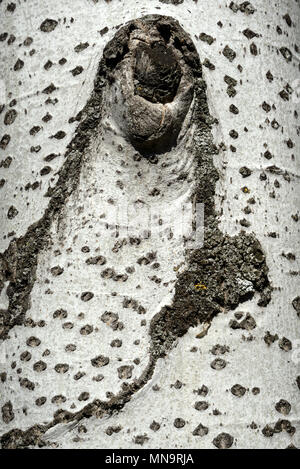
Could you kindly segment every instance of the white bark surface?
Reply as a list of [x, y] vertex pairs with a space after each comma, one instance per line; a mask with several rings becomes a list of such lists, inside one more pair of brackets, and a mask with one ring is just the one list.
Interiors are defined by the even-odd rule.
[[[111, 416], [84, 418], [77, 422], [57, 424], [42, 437], [54, 447], [69, 448], [165, 448], [215, 448], [217, 436], [225, 432], [234, 438], [231, 448], [284, 448], [292, 444], [299, 447], [299, 405], [300, 365], [299, 315], [291, 303], [299, 294], [299, 131], [299, 54], [300, 14], [298, 1], [282, 1], [276, 5], [262, 0], [251, 0], [255, 12], [232, 11], [229, 1], [186, 0], [176, 5], [153, 0], [70, 1], [16, 0], [16, 10], [7, 12], [7, 0], [0, 3], [1, 32], [9, 35], [0, 43], [2, 100], [5, 106], [0, 115], [1, 135], [11, 135], [8, 145], [0, 150], [0, 162], [12, 157], [11, 165], [1, 164], [0, 176], [5, 182], [0, 189], [1, 200], [0, 221], [1, 231], [0, 252], [4, 252], [13, 238], [23, 236], [31, 225], [42, 217], [49, 201], [45, 195], [49, 187], [54, 187], [67, 145], [74, 134], [76, 123], [67, 122], [82, 109], [89, 98], [103, 48], [116, 32], [118, 25], [150, 13], [173, 16], [192, 38], [201, 59], [211, 115], [219, 121], [214, 127], [214, 143], [221, 149], [213, 161], [220, 174], [215, 201], [220, 214], [220, 229], [233, 237], [242, 230], [256, 235], [265, 253], [273, 290], [271, 301], [265, 309], [257, 306], [256, 296], [233, 311], [215, 316], [204, 338], [197, 338], [206, 325], [194, 327], [178, 340], [166, 358], [159, 359], [152, 377], [121, 410]], [[26, 430], [34, 425], [49, 422], [59, 408], [76, 411], [95, 399], [105, 400], [120, 391], [123, 383], [117, 369], [124, 365], [133, 367], [129, 382], [141, 376], [149, 361], [149, 325], [152, 317], [172, 301], [177, 272], [185, 269], [184, 249], [179, 238], [161, 240], [154, 236], [133, 247], [128, 241], [118, 250], [111, 251], [117, 240], [103, 233], [104, 223], [113, 224], [116, 216], [109, 199], [121, 200], [125, 206], [141, 199], [160, 216], [171, 208], [175, 214], [193, 192], [194, 165], [189, 158], [189, 141], [193, 129], [187, 115], [181, 143], [164, 159], [171, 169], [154, 175], [146, 159], [139, 163], [139, 177], [132, 155], [136, 152], [122, 137], [108, 106], [101, 122], [112, 125], [95, 138], [85, 159], [78, 187], [66, 202], [63, 216], [51, 226], [52, 245], [39, 256], [36, 282], [31, 293], [31, 306], [26, 315], [36, 322], [45, 321], [44, 327], [14, 326], [1, 346], [0, 373], [7, 373], [7, 380], [0, 384], [1, 409], [8, 402], [12, 403], [14, 418], [0, 421], [1, 435], [15, 429]], [[114, 281], [100, 277], [98, 266], [86, 265], [86, 259], [101, 255], [106, 259], [106, 266], [129, 279]], [[228, 325], [238, 312], [251, 315], [257, 324], [253, 330], [234, 329]], [[288, 420], [296, 432], [281, 431], [266, 437], [265, 426], [273, 427], [281, 419]], [[115, 332], [100, 317], [107, 311], [119, 312], [117, 320], [124, 325]], [[159, 265], [157, 272], [146, 265], [137, 265], [137, 260], [154, 251]], [[142, 316], [123, 304], [125, 298], [134, 298], [146, 311]], [[52, 32], [41, 32], [40, 25], [47, 17], [59, 22]], [[100, 355], [109, 358], [109, 364], [98, 370], [91, 365], [91, 359]], [[184, 184], [170, 184], [174, 167], [177, 173], [189, 172]], [[7, 282], [0, 295], [0, 310], [8, 307]], [[34, 392], [19, 385], [20, 375], [35, 383]], [[47, 369], [40, 373], [34, 370], [33, 363], [47, 360]], [[69, 364], [68, 371], [62, 375], [53, 371], [56, 364]], [[54, 319], [53, 312], [61, 308], [67, 310], [68, 318]], [[222, 52], [227, 45], [237, 54], [231, 62]], [[234, 79], [236, 94], [228, 96], [228, 76]], [[50, 269], [58, 265], [65, 270], [62, 276], [52, 277]], [[216, 358], [225, 359], [225, 367], [215, 370], [211, 365]], [[18, 111], [14, 122], [8, 126], [6, 116], [11, 109]], [[41, 345], [28, 348], [25, 342], [33, 336], [39, 339]], [[20, 361], [20, 354], [28, 349], [33, 356], [29, 362]], [[269, 346], [264, 339], [268, 331], [279, 338]], [[82, 292], [93, 292], [93, 298], [86, 303], [81, 300]], [[155, 200], [150, 194], [155, 187], [165, 195]], [[192, 435], [199, 424], [207, 428], [202, 435]], [[251, 175], [243, 178], [239, 170], [244, 167], [251, 169]], [[43, 92], [52, 82], [56, 89], [49, 95]], [[110, 347], [113, 339], [122, 340], [122, 347]], [[21, 70], [14, 70], [18, 58], [25, 63]], [[81, 52], [73, 50], [80, 43], [89, 43]], [[12, 218], [7, 216], [11, 206], [19, 212]], [[199, 400], [207, 403], [200, 411], [194, 407]], [[87, 324], [92, 332], [85, 336], [80, 331]], [[72, 378], [78, 371], [86, 374], [79, 381]], [[36, 399], [47, 397], [44, 406], [36, 405]], [[148, 278], [155, 275], [164, 280], [159, 284]], [[213, 38], [211, 45], [205, 41], [202, 32]], [[63, 138], [51, 138], [59, 131], [66, 132]], [[76, 345], [76, 351], [65, 351], [69, 344]], [[281, 400], [289, 402], [280, 409], [276, 404]], [[132, 266], [137, 267], [131, 275], [125, 269]], [[79, 66], [83, 68], [79, 74], [70, 72]], [[82, 246], [89, 246], [89, 253], [82, 253]], [[249, 40], [247, 30], [256, 32]], [[37, 188], [25, 186], [38, 181]], [[292, 60], [282, 48], [289, 48]], [[291, 342], [284, 348], [283, 337]], [[51, 120], [41, 120], [49, 112]], [[208, 69], [206, 59], [215, 66]], [[44, 66], [49, 60], [53, 65], [49, 68]], [[239, 113], [229, 110], [233, 104]], [[10, 34], [17, 38], [10, 44]], [[253, 196], [255, 204], [246, 203]]]

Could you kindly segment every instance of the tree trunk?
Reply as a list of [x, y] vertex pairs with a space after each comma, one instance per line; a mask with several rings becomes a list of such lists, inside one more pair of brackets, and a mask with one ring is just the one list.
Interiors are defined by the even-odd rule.
[[201, 0], [106, 1], [86, 0], [32, 2], [0, 2], [4, 22], [0, 30], [2, 70], [0, 80], [0, 189], [1, 197], [0, 312], [1, 444], [3, 448], [43, 447], [80, 448], [282, 448], [299, 446], [300, 339], [299, 334], [300, 301], [299, 282], [299, 113], [300, 91], [299, 70], [299, 1], [286, 0], [276, 5], [259, 0], [248, 2], [205, 2]]

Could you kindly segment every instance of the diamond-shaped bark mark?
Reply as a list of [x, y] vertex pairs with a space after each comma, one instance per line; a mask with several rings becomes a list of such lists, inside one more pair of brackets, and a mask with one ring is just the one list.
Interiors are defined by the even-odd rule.
[[282, 415], [287, 415], [290, 413], [291, 409], [291, 404], [287, 401], [283, 399], [282, 399], [276, 403], [275, 408], [278, 412], [284, 414]]
[[1, 161], [0, 164], [0, 168], [2, 167], [7, 169], [8, 168], [9, 168], [12, 162], [12, 157], [8, 156], [8, 157]]
[[47, 19], [42, 22], [40, 26], [40, 30], [44, 32], [51, 32], [55, 29], [58, 24], [58, 23], [56, 20], [47, 18]]
[[210, 366], [214, 369], [216, 370], [220, 370], [226, 367], [226, 361], [222, 359], [218, 358], [214, 360], [213, 361]]
[[83, 68], [81, 65], [79, 65], [74, 68], [75, 69], [70, 70], [70, 74], [71, 72], [73, 76], [77, 76], [77, 75], [81, 74], [84, 69]]
[[233, 329], [238, 329], [251, 330], [255, 328], [256, 326], [256, 322], [254, 318], [253, 318], [248, 312], [246, 316], [242, 321], [238, 322], [237, 320], [232, 320], [229, 322], [229, 326]]
[[246, 392], [246, 388], [239, 384], [236, 384], [231, 387], [231, 392], [234, 396], [239, 397], [243, 397]]
[[34, 391], [35, 387], [35, 384], [28, 379], [27, 378], [23, 378], [19, 380], [19, 382], [20, 386], [27, 389], [31, 391]]
[[62, 374], [66, 373], [69, 369], [69, 365], [67, 364], [56, 364], [54, 368], [57, 373]]
[[159, 423], [154, 420], [153, 420], [151, 424], [150, 422], [149, 428], [155, 432], [157, 432], [160, 428], [160, 423]]
[[300, 296], [297, 296], [297, 297], [293, 299], [292, 304], [293, 307], [297, 313], [297, 314], [300, 318]]
[[66, 401], [66, 397], [62, 395], [55, 395], [51, 400], [52, 403], [55, 404], [59, 404], [57, 405], [64, 403]]
[[37, 398], [35, 402], [36, 406], [41, 406], [45, 404], [47, 400], [48, 399], [44, 396], [43, 396], [39, 398]]
[[226, 433], [220, 433], [215, 439], [214, 437], [213, 444], [219, 449], [226, 449], [231, 447], [233, 443], [234, 439], [233, 438], [230, 434]]
[[61, 308], [57, 310], [53, 313], [53, 317], [54, 319], [58, 318], [59, 319], [63, 319], [67, 318], [67, 311]]
[[30, 360], [32, 356], [30, 352], [26, 351], [25, 351], [21, 353], [20, 358], [21, 361], [30, 361]]
[[107, 28], [109, 27], [105, 27], [99, 31], [100, 35], [102, 36], [107, 33], [109, 29]]
[[81, 300], [85, 302], [90, 301], [94, 296], [95, 295], [91, 292], [83, 292], [81, 295]]
[[47, 364], [46, 363], [42, 361], [40, 361], [36, 362], [33, 366], [33, 369], [38, 372], [42, 372], [43, 371], [47, 368]]
[[104, 269], [101, 273], [101, 277], [107, 279], [108, 279], [112, 278], [115, 274], [115, 273], [114, 269], [110, 268], [108, 268]]
[[64, 270], [62, 267], [58, 266], [53, 266], [55, 267], [52, 267], [50, 271], [53, 276], [58, 276], [62, 274]]
[[61, 130], [57, 132], [55, 132], [57, 133], [53, 135], [48, 138], [54, 138], [58, 140], [59, 140], [63, 139], [66, 135], [66, 132], [65, 132]]
[[247, 15], [251, 15], [255, 13], [256, 10], [255, 9], [251, 4], [249, 1], [245, 1], [239, 5], [232, 1], [229, 6], [230, 9], [235, 13], [236, 13], [239, 11]]
[[91, 334], [93, 331], [93, 326], [92, 326], [88, 324], [84, 326], [80, 329], [80, 334], [85, 336]]
[[193, 436], [200, 436], [202, 437], [208, 434], [208, 428], [204, 426], [201, 424], [200, 424], [194, 429], [193, 433], [192, 431]]
[[279, 96], [283, 99], [281, 100], [288, 101], [289, 101], [289, 93], [284, 89], [280, 91], [279, 94]]
[[13, 408], [11, 401], [8, 401], [3, 405], [1, 409], [2, 413], [2, 418], [4, 422], [4, 423], [8, 424], [10, 422], [14, 419], [14, 415]]
[[116, 330], [119, 328], [119, 324], [118, 321], [119, 317], [118, 314], [112, 312], [106, 311], [101, 315], [101, 321], [105, 323], [106, 325], [110, 327], [114, 330]]
[[81, 401], [85, 401], [89, 399], [90, 395], [88, 392], [83, 392], [78, 396], [78, 400]]
[[26, 343], [28, 346], [35, 347], [39, 346], [41, 342], [40, 339], [37, 338], [33, 336], [32, 336], [27, 339]]
[[20, 59], [18, 59], [15, 64], [14, 67], [14, 71], [18, 71], [22, 69], [24, 65], [24, 61], [23, 61]]
[[74, 51], [77, 53], [79, 53], [85, 49], [89, 46], [89, 43], [87, 42], [83, 43], [81, 43], [74, 47]]
[[4, 118], [4, 124], [7, 125], [11, 125], [15, 120], [17, 116], [17, 111], [13, 109], [12, 109], [8, 111], [7, 111]]
[[98, 368], [101, 367], [108, 365], [109, 361], [109, 358], [102, 355], [99, 355], [91, 360], [92, 367], [93, 366]]
[[106, 259], [105, 257], [100, 255], [100, 256], [91, 257], [86, 260], [86, 263], [89, 265], [104, 265], [106, 263]]
[[45, 88], [42, 92], [45, 94], [51, 94], [53, 92], [57, 89], [58, 89], [52, 82], [50, 85]]
[[203, 32], [199, 35], [199, 39], [204, 42], [208, 43], [210, 45], [215, 41], [215, 40], [216, 39], [211, 36]]
[[286, 352], [292, 350], [292, 342], [288, 339], [286, 337], [282, 337], [282, 339], [280, 339], [278, 344], [280, 348]]
[[132, 371], [134, 367], [133, 366], [129, 366], [125, 365], [118, 368], [118, 373], [119, 379], [130, 379], [132, 376]]
[[14, 12], [16, 8], [16, 4], [13, 2], [12, 2], [8, 4], [6, 9], [11, 13], [13, 13]]
[[38, 126], [34, 126], [29, 130], [29, 134], [32, 136], [34, 136], [41, 131], [42, 127]]
[[0, 144], [0, 148], [4, 150], [5, 150], [11, 139], [10, 135], [6, 134], [1, 138]]
[[48, 71], [52, 66], [53, 64], [49, 59], [44, 65], [44, 69]]
[[227, 45], [226, 45], [222, 52], [225, 57], [231, 62], [235, 59], [236, 55], [236, 52]]
[[259, 34], [256, 33], [248, 28], [244, 30], [243, 33], [249, 40], [254, 38], [255, 37], [259, 37]]
[[207, 409], [209, 407], [209, 403], [205, 401], [199, 401], [195, 403], [194, 408], [199, 411], [203, 411]]
[[280, 47], [280, 51], [282, 55], [285, 59], [287, 62], [291, 62], [292, 58], [292, 52], [287, 48], [286, 47], [282, 47], [281, 49]]
[[16, 217], [18, 214], [18, 210], [13, 206], [11, 206], [8, 211], [7, 215], [8, 219], [12, 219]]

